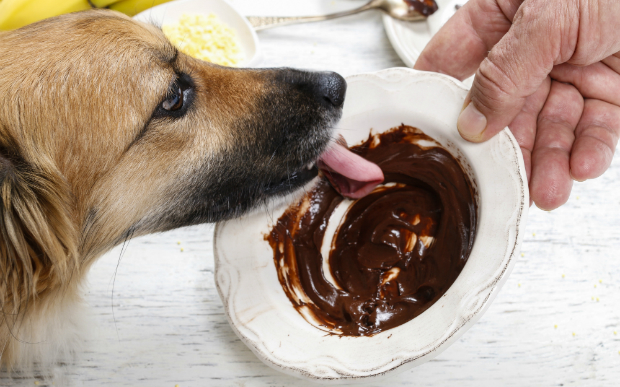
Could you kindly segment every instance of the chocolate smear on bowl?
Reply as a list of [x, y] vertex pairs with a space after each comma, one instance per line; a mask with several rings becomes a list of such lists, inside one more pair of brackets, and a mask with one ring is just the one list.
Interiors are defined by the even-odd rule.
[[265, 238], [271, 245], [279, 281], [292, 304], [309, 323], [332, 334], [351, 336], [370, 336], [406, 323], [425, 311], [443, 295], [456, 279], [466, 263], [473, 246], [477, 221], [477, 204], [474, 186], [458, 160], [437, 142], [417, 128], [403, 125], [380, 134], [370, 135], [363, 144], [350, 148], [352, 152], [379, 166], [386, 180], [365, 196], [354, 201], [343, 197], [324, 178], [297, 203], [288, 208]]

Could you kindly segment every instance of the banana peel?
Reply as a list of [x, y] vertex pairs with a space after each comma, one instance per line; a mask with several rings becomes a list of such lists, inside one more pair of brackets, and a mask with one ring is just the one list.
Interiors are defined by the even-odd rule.
[[160, 4], [168, 2], [173, 0], [89, 0], [46, 0], [0, 0], [0, 31], [13, 30], [38, 21], [63, 14], [91, 9], [94, 7], [99, 8], [108, 8], [133, 16], [145, 10]]
[[133, 16], [145, 10], [153, 7], [160, 4], [166, 3], [173, 0], [123, 0], [113, 4], [109, 6], [110, 9], [118, 11], [123, 13], [129, 16]]
[[51, 17], [67, 13], [85, 10], [92, 8], [87, 0], [63, 0], [59, 1], [45, 0], [0, 0], [0, 30], [12, 30]]
[[90, 1], [94, 7], [99, 8], [104, 8], [109, 6], [122, 0], [90, 0]]

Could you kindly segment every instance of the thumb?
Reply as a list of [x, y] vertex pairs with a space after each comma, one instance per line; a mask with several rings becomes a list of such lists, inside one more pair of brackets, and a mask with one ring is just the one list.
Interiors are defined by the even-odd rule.
[[535, 93], [551, 71], [555, 60], [558, 56], [562, 33], [558, 29], [558, 24], [553, 10], [549, 11], [550, 7], [544, 8], [545, 1], [527, 0], [521, 6], [517, 12], [510, 29], [492, 49], [477, 70], [473, 86], [465, 101], [457, 126], [463, 138], [473, 142], [482, 142], [488, 140], [512, 122], [524, 106], [526, 98]]

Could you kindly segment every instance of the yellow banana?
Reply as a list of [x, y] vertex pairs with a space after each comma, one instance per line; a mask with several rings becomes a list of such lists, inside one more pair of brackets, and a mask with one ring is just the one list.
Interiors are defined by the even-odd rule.
[[133, 16], [147, 9], [155, 6], [161, 4], [171, 1], [172, 0], [123, 0], [109, 6], [109, 8], [123, 13], [129, 16]]
[[122, 0], [92, 0], [90, 1], [95, 7], [100, 8], [104, 8], [109, 6], [110, 5], [118, 2]]
[[64, 0], [60, 1], [40, 0], [2, 0], [0, 3], [0, 30], [12, 30], [43, 19], [67, 13], [90, 9], [91, 7], [87, 0]]

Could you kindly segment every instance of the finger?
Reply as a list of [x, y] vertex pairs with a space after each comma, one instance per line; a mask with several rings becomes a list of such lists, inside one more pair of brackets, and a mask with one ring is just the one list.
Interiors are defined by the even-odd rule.
[[[572, 52], [566, 52], [570, 57], [565, 61], [572, 64], [585, 66], [600, 61], [609, 56], [620, 51], [620, 28], [618, 28], [618, 20], [620, 20], [620, 2], [617, 0], [588, 0], [584, 1], [578, 0], [573, 0], [562, 2], [564, 7], [555, 7], [560, 10], [567, 8], [568, 3], [578, 4], [579, 21], [578, 28], [576, 24], [572, 34], [568, 35], [566, 40], [574, 40], [576, 44], [572, 48]], [[550, 6], [553, 3], [548, 2]]]
[[620, 107], [600, 100], [586, 99], [583, 114], [575, 132], [576, 139], [572, 149], [570, 160], [570, 173], [575, 180], [582, 181], [599, 177], [608, 169], [612, 161], [620, 133]]
[[523, 0], [470, 0], [444, 25], [427, 45], [416, 62], [414, 68], [419, 70], [439, 72], [450, 75], [461, 80], [468, 78], [474, 73], [491, 48], [495, 45], [510, 28], [512, 18]]
[[603, 60], [602, 62], [612, 69], [614, 71], [619, 74], [620, 74], [620, 53], [617, 54], [609, 57]]
[[515, 17], [513, 26], [508, 32], [490, 52], [488, 56], [481, 64], [477, 72], [470, 94], [471, 101], [461, 113], [457, 124], [462, 137], [473, 142], [486, 141], [510, 124], [523, 107], [526, 98], [535, 93], [551, 71], [556, 60], [560, 55], [561, 42], [564, 31], [559, 27], [556, 12], [549, 11], [547, 3], [542, 1], [527, 1], [520, 7]]
[[529, 183], [531, 175], [531, 155], [535, 142], [538, 116], [542, 109], [549, 94], [551, 83], [550, 78], [547, 78], [536, 92], [526, 99], [523, 109], [512, 122], [509, 127], [521, 148], [526, 169], [527, 177]]
[[532, 174], [530, 188], [531, 197], [538, 207], [545, 210], [552, 210], [564, 204], [568, 199], [572, 186], [573, 181], [570, 175], [570, 153], [575, 138], [574, 132], [583, 111], [584, 102], [578, 90], [573, 86], [553, 81], [548, 98], [539, 116], [537, 133], [532, 156]]
[[583, 67], [566, 64], [555, 66], [551, 73], [551, 77], [559, 81], [573, 84], [581, 93], [584, 98], [589, 98], [601, 100], [615, 105], [620, 106], [620, 74], [604, 63], [599, 62]]

